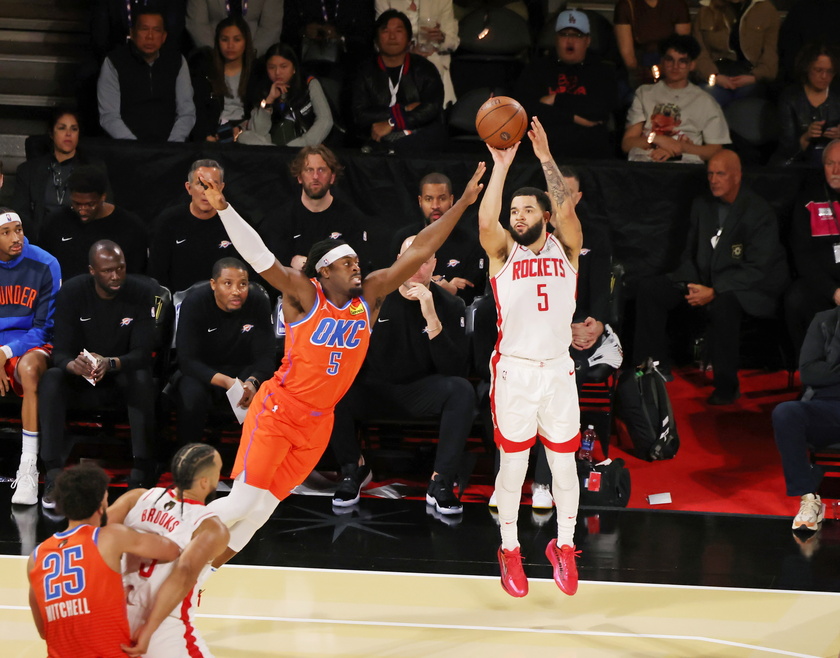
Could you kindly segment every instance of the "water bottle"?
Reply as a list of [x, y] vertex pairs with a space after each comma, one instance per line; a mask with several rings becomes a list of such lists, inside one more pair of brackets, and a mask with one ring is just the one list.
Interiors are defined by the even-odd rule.
[[593, 425], [588, 425], [587, 429], [583, 433], [581, 439], [581, 445], [577, 454], [577, 458], [584, 461], [593, 462], [593, 450], [598, 437]]

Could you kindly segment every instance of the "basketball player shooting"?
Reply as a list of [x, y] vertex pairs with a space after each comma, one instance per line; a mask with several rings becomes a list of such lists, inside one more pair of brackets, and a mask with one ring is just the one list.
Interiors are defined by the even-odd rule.
[[210, 507], [230, 529], [229, 548], [213, 561], [214, 568], [222, 565], [242, 549], [284, 498], [312, 472], [328, 444], [333, 424], [333, 407], [350, 387], [366, 356], [371, 330], [386, 296], [410, 278], [442, 245], [468, 206], [476, 201], [483, 187], [484, 163], [479, 163], [461, 198], [439, 219], [420, 232], [408, 249], [388, 268], [374, 271], [362, 279], [357, 255], [349, 245], [339, 240], [324, 240], [312, 246], [303, 273], [281, 265], [253, 230], [226, 201], [214, 181], [199, 179], [206, 187], [206, 197], [219, 215], [234, 246], [255, 271], [283, 294], [287, 350], [280, 367], [272, 378], [263, 383], [248, 410], [232, 475], [235, 479], [230, 495], [213, 502]]
[[[527, 133], [544, 172], [549, 194], [531, 186], [515, 191], [510, 205], [509, 230], [504, 229], [500, 221], [504, 183], [520, 143], [502, 151], [488, 146], [495, 164], [479, 210], [479, 238], [489, 258], [489, 271], [499, 319], [498, 339], [491, 360], [491, 404], [496, 442], [500, 451], [500, 468], [495, 484], [502, 543], [498, 551], [502, 586], [511, 596], [526, 596], [529, 586], [522, 565], [517, 525], [520, 498], [528, 464], [529, 451], [538, 437], [545, 448], [552, 475], [552, 493], [557, 506], [558, 536], [547, 545], [546, 554], [553, 567], [553, 578], [562, 591], [571, 596], [578, 590], [574, 532], [580, 495], [574, 454], [580, 443], [580, 423], [574, 364], [568, 352], [575, 301], [578, 262], [583, 233], [569, 192], [549, 150], [546, 132], [535, 116]], [[546, 232], [549, 221], [556, 227], [553, 233]]]

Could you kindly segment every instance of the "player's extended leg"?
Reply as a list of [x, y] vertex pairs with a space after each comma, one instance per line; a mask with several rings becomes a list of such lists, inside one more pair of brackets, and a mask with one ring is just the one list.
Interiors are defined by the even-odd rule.
[[13, 504], [35, 505], [38, 501], [38, 480], [37, 459], [39, 447], [38, 414], [38, 388], [41, 377], [48, 368], [48, 355], [39, 349], [34, 349], [24, 354], [17, 363], [14, 375], [21, 385], [23, 396], [21, 412], [22, 430], [22, 451], [20, 464], [14, 484], [15, 492], [12, 498]]
[[525, 596], [528, 592], [528, 584], [522, 567], [517, 524], [522, 490], [528, 465], [529, 450], [527, 445], [524, 450], [509, 453], [500, 447], [500, 468], [496, 479], [495, 488], [502, 542], [498, 555], [500, 565], [502, 586], [511, 595], [517, 597]]
[[552, 490], [557, 512], [558, 538], [549, 543], [546, 554], [553, 567], [555, 581], [564, 594], [573, 595], [577, 591], [578, 577], [575, 556], [574, 534], [579, 503], [579, 487], [574, 452], [556, 452], [545, 447], [546, 455], [552, 476]]

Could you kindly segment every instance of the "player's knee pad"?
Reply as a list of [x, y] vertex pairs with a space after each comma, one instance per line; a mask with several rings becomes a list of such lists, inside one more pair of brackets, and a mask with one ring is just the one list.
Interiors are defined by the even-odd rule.
[[570, 490], [578, 484], [575, 456], [574, 452], [558, 452], [546, 450], [547, 459], [552, 475], [552, 480], [554, 484], [564, 490]]
[[498, 484], [503, 488], [509, 491], [521, 492], [521, 488], [527, 471], [528, 463], [529, 451], [525, 451], [508, 453], [503, 451], [500, 454], [500, 468], [498, 480]]

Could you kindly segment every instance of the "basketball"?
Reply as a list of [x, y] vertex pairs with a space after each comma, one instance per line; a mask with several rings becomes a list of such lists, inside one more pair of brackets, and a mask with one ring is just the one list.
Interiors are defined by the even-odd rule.
[[480, 107], [476, 115], [476, 127], [479, 137], [492, 148], [505, 149], [517, 143], [524, 135], [528, 126], [528, 118], [526, 112], [519, 102], [512, 98], [505, 96], [497, 96], [489, 99]]

